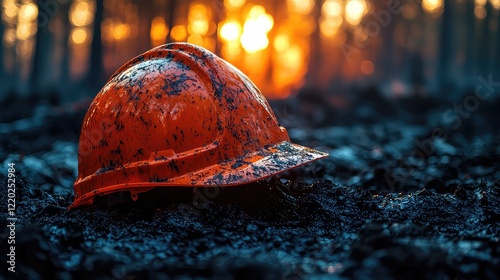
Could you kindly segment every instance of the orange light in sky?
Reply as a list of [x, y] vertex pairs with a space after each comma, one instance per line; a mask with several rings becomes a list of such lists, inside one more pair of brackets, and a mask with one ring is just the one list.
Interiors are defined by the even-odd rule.
[[191, 43], [192, 44], [201, 45], [199, 46], [203, 45], [203, 37], [199, 35], [195, 34], [190, 36], [189, 36], [187, 40], [187, 42]]
[[269, 41], [267, 34], [272, 28], [274, 24], [273, 16], [266, 14], [265, 8], [259, 5], [257, 5], [252, 7], [244, 24], [243, 33], [240, 38], [243, 48], [249, 53], [253, 53], [262, 50], [268, 47]]
[[80, 27], [88, 25], [93, 22], [93, 18], [94, 6], [91, 4], [87, 2], [76, 2], [76, 3], [72, 5], [69, 18], [72, 24], [76, 26]]
[[341, 15], [342, 11], [342, 6], [339, 1], [333, 0], [327, 0], [323, 3], [322, 8], [322, 12], [325, 16], [332, 17], [336, 17]]
[[254, 53], [264, 49], [268, 47], [269, 41], [265, 33], [254, 33], [244, 32], [241, 37], [241, 42], [244, 49], [249, 53]]
[[113, 31], [113, 37], [117, 40], [121, 40], [125, 39], [129, 36], [130, 32], [130, 26], [127, 24], [121, 23], [114, 26]]
[[345, 17], [347, 22], [352, 25], [358, 25], [361, 21], [363, 16], [366, 12], [367, 8], [367, 3], [363, 0], [350, 0], [346, 3], [345, 10]]
[[440, 11], [444, 7], [444, 3], [443, 0], [423, 0], [422, 3], [422, 7], [424, 10], [426, 12], [430, 14], [436, 13]]
[[474, 0], [474, 1], [477, 6], [481, 6], [481, 7], [485, 6], [485, 5], [487, 2], [487, 0]]
[[500, 9], [500, 0], [490, 0], [491, 5], [496, 9]]
[[245, 0], [225, 0], [224, 2], [225, 6], [231, 9], [236, 9], [241, 7], [245, 4]]
[[165, 21], [163, 17], [159, 16], [153, 19], [151, 25], [150, 35], [153, 45], [156, 46], [163, 44], [165, 41], [169, 31], [168, 27], [165, 23]]
[[269, 32], [272, 28], [274, 24], [274, 21], [272, 16], [268, 14], [263, 14], [259, 16], [258, 16], [256, 20], [255, 19], [255, 24], [265, 32]]
[[202, 35], [206, 35], [208, 31], [209, 27], [209, 24], [207, 19], [195, 19], [191, 21], [190, 22], [188, 26], [188, 32], [191, 34]]
[[36, 32], [37, 31], [37, 27], [35, 23], [31, 22], [24, 22], [26, 23], [21, 23], [17, 26], [16, 31], [16, 35], [19, 40], [26, 40], [33, 36]]
[[238, 40], [237, 42], [236, 40], [234, 41], [229, 41], [223, 46], [222, 51], [224, 58], [231, 58], [237, 56], [241, 53], [241, 47]]
[[186, 39], [187, 33], [186, 28], [182, 25], [177, 25], [172, 28], [171, 33], [172, 38], [176, 41], [182, 41]]
[[21, 6], [21, 8], [19, 10], [18, 19], [19, 17], [19, 22], [27, 22], [32, 21], [36, 19], [38, 14], [38, 10], [37, 6], [33, 3], [29, 3]]
[[341, 24], [342, 24], [342, 17], [338, 17], [334, 18], [322, 18], [321, 17], [319, 26], [320, 28], [320, 33], [322, 37], [326, 39], [330, 39], [334, 37], [337, 33]]
[[203, 19], [207, 17], [207, 12], [208, 12], [205, 6], [201, 4], [197, 3], [193, 4], [192, 4], [189, 9], [188, 18], [190, 21], [198, 19]]
[[6, 23], [11, 24], [15, 24], [15, 21], [17, 17], [19, 9], [17, 5], [17, 1], [11, 0], [7, 0], [2, 2], [2, 18]]
[[219, 33], [222, 39], [229, 41], [233, 41], [239, 39], [239, 38], [241, 34], [241, 27], [239, 23], [235, 20], [227, 20], [222, 26]]
[[273, 45], [276, 51], [281, 52], [282, 52], [288, 49], [290, 44], [289, 40], [289, 36], [285, 34], [281, 34], [277, 36], [276, 37], [273, 44]]
[[83, 44], [88, 42], [89, 41], [90, 33], [88, 29], [86, 28], [82, 28], [78, 27], [80, 28], [74, 28], [71, 33], [71, 39], [73, 43], [78, 44]]
[[10, 28], [6, 30], [4, 34], [3, 41], [6, 45], [10, 46], [14, 45], [14, 44], [16, 40], [16, 30], [12, 28]]
[[[287, 3], [288, 7], [291, 12], [302, 14], [307, 14], [311, 12], [313, 7], [314, 7], [314, 1], [312, 0], [288, 0]], [[315, 1], [319, 1], [321, 0], [317, 0]]]
[[290, 47], [284, 52], [284, 61], [283, 63], [287, 68], [296, 69], [300, 67], [302, 60], [302, 52], [300, 47], [296, 45], [294, 45]]
[[477, 18], [481, 20], [485, 18], [487, 14], [487, 12], [485, 8], [485, 6], [487, 2], [487, 0], [474, 0], [475, 4], [474, 13]]

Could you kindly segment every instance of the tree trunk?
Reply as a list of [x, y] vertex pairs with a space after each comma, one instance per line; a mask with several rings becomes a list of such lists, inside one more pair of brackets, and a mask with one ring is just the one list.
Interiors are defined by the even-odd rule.
[[[496, 13], [496, 37], [495, 35], [496, 41], [495, 50], [499, 50], [500, 48], [500, 11], [497, 10]], [[495, 69], [493, 70], [496, 74], [495, 78], [498, 80], [499, 77], [500, 79], [500, 52], [496, 51], [493, 52], [496, 54], [494, 66]]]
[[[143, 1], [135, 0], [137, 6], [139, 10], [139, 31], [137, 48], [139, 53], [144, 52], [148, 50], [152, 47], [150, 35], [152, 19], [156, 16], [155, 12], [158, 12], [157, 7], [154, 2], [149, 0], [147, 1]], [[172, 26], [169, 26], [171, 31]]]
[[[223, 20], [225, 8], [224, 5], [223, 0], [215, 0], [213, 6], [214, 9], [213, 14], [214, 15], [213, 19], [217, 27], [218, 27], [220, 22]], [[213, 35], [215, 40], [215, 54], [219, 56], [221, 56], [221, 49], [222, 45], [220, 41], [216, 30], [215, 34]], [[276, 2], [273, 3], [276, 5]]]
[[[6, 73], [4, 63], [4, 55], [3, 48], [4, 50], [3, 44], [4, 43], [0, 44], [0, 81], [2, 81], [4, 80]], [[3, 21], [0, 20], [0, 40], [2, 40], [3, 42], [4, 26]], [[3, 82], [1, 83], [4, 84]]]
[[[43, 87], [47, 86], [47, 82], [50, 72], [51, 67], [49, 67], [47, 61], [50, 60], [51, 40], [51, 35], [48, 29], [49, 22], [50, 20], [46, 13], [39, 12], [38, 17], [38, 26], [35, 39], [36, 40], [35, 45], [33, 60], [30, 76], [30, 86], [29, 90], [32, 94], [35, 93], [42, 94], [45, 89], [47, 89]], [[39, 2], [37, 2], [39, 11], [45, 11], [45, 6]]]
[[[174, 26], [175, 22], [175, 18], [176, 14], [175, 13], [177, 1], [175, 0], [170, 0], [168, 5], [167, 12], [167, 17], [168, 15], [167, 21], [170, 29], [171, 31]], [[171, 32], [169, 32], [168, 37], [167, 43], [169, 43], [173, 42], [172, 35], [171, 37]]]
[[[391, 18], [388, 22], [387, 26], [381, 26], [382, 38], [383, 42], [382, 47], [379, 47], [380, 55], [375, 56], [380, 58], [374, 62], [377, 66], [382, 68], [382, 71], [376, 71], [381, 72], [382, 82], [390, 82], [391, 79], [394, 78], [394, 63], [393, 59], [395, 51], [395, 42], [394, 37], [395, 27], [399, 20], [399, 14], [392, 14]], [[387, 6], [381, 6], [380, 9], [383, 10], [387, 8]]]
[[104, 82], [103, 74], [104, 74], [103, 68], [102, 49], [101, 25], [103, 18], [103, 12], [104, 8], [103, 3], [104, 0], [96, 0], [96, 6], [94, 18], [94, 23], [92, 41], [91, 47], [90, 70], [88, 74], [88, 79], [89, 85], [93, 88], [100, 88]]
[[[320, 34], [320, 29], [318, 26], [311, 35], [310, 54], [310, 58], [308, 68], [306, 75], [306, 84], [313, 87], [316, 87], [318, 82], [318, 70], [321, 63], [321, 56], [322, 44]], [[315, 5], [312, 12], [315, 19], [319, 19], [321, 14], [321, 1], [315, 1]]]
[[488, 74], [488, 69], [489, 61], [491, 58], [489, 52], [489, 46], [491, 42], [490, 37], [489, 39], [490, 34], [489, 23], [491, 16], [491, 6], [486, 2], [485, 7], [487, 14], [485, 18], [477, 20], [476, 31], [477, 32], [475, 41], [476, 41], [475, 49], [476, 61], [477, 62], [475, 71], [473, 74], [474, 82], [478, 82], [476, 78], [479, 75], [483, 75]]
[[476, 65], [475, 52], [475, 45], [476, 39], [475, 41], [476, 33], [475, 31], [476, 27], [476, 19], [474, 13], [474, 1], [465, 1], [465, 10], [466, 16], [465, 14], [466, 28], [466, 38], [465, 61], [465, 74], [468, 79], [476, 73], [475, 69]]
[[63, 40], [64, 54], [62, 59], [61, 64], [60, 86], [63, 93], [65, 93], [71, 83], [70, 66], [70, 58], [71, 54], [69, 44], [70, 33], [71, 29], [71, 25], [69, 21], [69, 9], [71, 2], [68, 1], [66, 4], [61, 5], [61, 14], [64, 18], [63, 23], [64, 21], [63, 33], [64, 31]]
[[492, 61], [492, 56], [490, 51], [490, 47], [494, 39], [490, 38], [493, 34], [491, 31], [490, 25], [493, 18], [493, 10], [490, 2], [486, 2], [485, 7], [487, 14], [482, 23], [482, 30], [481, 32], [482, 36], [481, 45], [480, 60], [479, 58], [481, 68], [479, 72], [482, 76], [487, 77], [491, 73], [492, 67], [491, 63]]
[[437, 69], [438, 85], [440, 93], [444, 94], [445, 93], [444, 89], [450, 84], [452, 78], [451, 75], [451, 71], [450, 67], [454, 53], [453, 48], [453, 9], [454, 9], [452, 0], [444, 0], [444, 11], [442, 17], [441, 27], [440, 34], [440, 40], [438, 56], [438, 65]]

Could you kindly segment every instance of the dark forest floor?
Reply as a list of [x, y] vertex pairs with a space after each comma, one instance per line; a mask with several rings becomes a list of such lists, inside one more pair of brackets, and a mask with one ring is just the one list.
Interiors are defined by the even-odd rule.
[[[219, 189], [216, 196], [198, 200], [204, 190], [179, 189], [164, 193], [158, 191], [140, 196], [139, 200], [110, 208], [95, 206], [67, 211], [72, 199], [72, 186], [77, 170], [77, 137], [85, 106], [51, 108], [38, 106], [18, 120], [10, 110], [3, 112], [0, 128], [0, 198], [5, 202], [7, 163], [16, 162], [17, 190], [16, 274], [2, 269], [0, 277], [23, 279], [285, 279], [375, 278], [435, 279], [470, 278], [499, 279], [500, 272], [500, 99], [486, 100], [466, 117], [447, 123], [442, 113], [454, 108], [452, 102], [417, 98], [391, 102], [381, 99], [365, 98], [364, 103], [353, 103], [351, 109], [334, 110], [308, 95], [294, 101], [276, 102], [273, 107], [295, 142], [329, 152], [329, 157], [259, 183], [245, 186]], [[5, 259], [7, 228], [1, 227], [1, 260]], [[7, 218], [6, 207], [2, 201], [2, 222]], [[24, 113], [23, 104], [14, 110]], [[439, 127], [440, 136], [432, 137]]]

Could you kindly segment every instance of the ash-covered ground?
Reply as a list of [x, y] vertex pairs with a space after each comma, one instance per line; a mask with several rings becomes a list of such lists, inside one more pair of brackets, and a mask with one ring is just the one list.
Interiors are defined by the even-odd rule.
[[[87, 104], [62, 105], [30, 99], [4, 101], [0, 131], [0, 191], [2, 203], [2, 222], [7, 220], [7, 171], [9, 163], [16, 163], [16, 273], [1, 270], [0, 278], [33, 279], [318, 279], [344, 278], [465, 279], [470, 278], [499, 279], [500, 273], [500, 98], [479, 99], [474, 111], [470, 103], [457, 113], [453, 104], [463, 105], [470, 93], [455, 102], [416, 97], [390, 101], [380, 97], [374, 89], [361, 92], [358, 99], [335, 109], [322, 97], [309, 90], [292, 99], [273, 103], [276, 114], [294, 141], [330, 153], [329, 157], [259, 183], [245, 186], [211, 190], [173, 189], [166, 192], [156, 191], [141, 195], [137, 202], [127, 202], [108, 208], [103, 198], [100, 205], [67, 211], [67, 206], [72, 202], [73, 182], [77, 174], [77, 149], [78, 133]], [[5, 265], [8, 230], [4, 225], [1, 229], [1, 259]]]

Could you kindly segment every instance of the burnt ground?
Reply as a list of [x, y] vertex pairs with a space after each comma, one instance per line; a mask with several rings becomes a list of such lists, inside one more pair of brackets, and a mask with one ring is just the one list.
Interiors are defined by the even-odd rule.
[[[77, 137], [85, 106], [59, 107], [30, 100], [18, 100], [15, 106], [4, 104], [0, 129], [0, 189], [2, 204], [2, 221], [6, 221], [6, 176], [8, 162], [16, 163], [17, 226], [16, 231], [16, 273], [1, 269], [1, 278], [34, 279], [271, 279], [394, 278], [466, 279], [471, 278], [500, 279], [500, 98], [484, 100], [466, 116], [442, 115], [453, 108], [453, 102], [426, 98], [411, 98], [395, 101], [376, 98], [369, 89], [359, 103], [350, 100], [350, 107], [334, 110], [311, 92], [295, 99], [273, 104], [277, 115], [295, 142], [317, 148], [331, 154], [327, 158], [253, 185], [213, 190], [174, 189], [167, 192], [155, 191], [141, 195], [138, 201], [106, 207], [112, 200], [102, 199], [99, 205], [67, 211], [72, 199], [72, 184], [77, 174]], [[1, 260], [5, 263], [8, 230], [2, 225]]]

